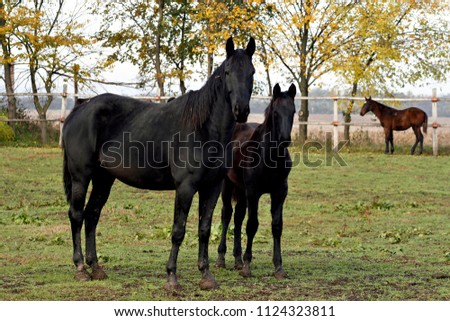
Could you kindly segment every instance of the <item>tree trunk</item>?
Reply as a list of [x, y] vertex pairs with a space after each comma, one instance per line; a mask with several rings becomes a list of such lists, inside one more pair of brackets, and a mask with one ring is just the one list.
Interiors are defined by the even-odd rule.
[[[15, 119], [16, 117], [16, 99], [14, 95], [14, 65], [9, 63], [4, 64], [5, 81], [5, 85], [7, 97], [8, 111], [8, 119]], [[15, 132], [15, 122], [11, 121], [7, 123]]]
[[79, 100], [78, 93], [79, 95], [78, 83], [80, 66], [77, 64], [75, 64], [73, 68], [74, 74], [74, 92], [75, 96], [74, 101], [74, 106], [76, 106], [79, 104]]
[[187, 89], [185, 83], [186, 82], [182, 79], [180, 79], [180, 86], [181, 94], [185, 94]]
[[47, 144], [47, 127], [46, 116], [46, 112], [42, 113], [44, 114], [39, 113], [39, 125], [41, 129], [41, 136], [42, 144], [45, 145]]
[[[5, 88], [7, 96], [8, 112], [8, 119], [16, 119], [16, 100], [14, 94], [14, 65], [11, 59], [11, 52], [9, 42], [4, 33], [0, 35], [0, 40], [2, 48], [2, 58], [4, 62], [3, 66], [4, 68], [4, 76]], [[2, 15], [0, 18], [0, 27], [4, 27], [6, 25], [6, 21]], [[10, 121], [8, 124], [15, 132], [15, 122]], [[5, 5], [3, 1], [0, 1], [0, 10], [4, 10]]]
[[208, 65], [207, 66], [207, 75], [208, 79], [212, 74], [213, 70], [213, 55], [212, 53], [208, 53], [207, 60]]
[[263, 54], [261, 57], [265, 70], [267, 83], [268, 85], [268, 90], [269, 96], [272, 96], [272, 85], [270, 76], [269, 65], [267, 57], [267, 53], [266, 48], [264, 42], [262, 42], [261, 45], [262, 52]]
[[[350, 123], [351, 121], [351, 114], [353, 110], [355, 100], [350, 100], [347, 109], [343, 113], [345, 123]], [[346, 144], [350, 144], [350, 125], [344, 125], [344, 138], [348, 143]], [[356, 96], [358, 87], [358, 83], [354, 81], [352, 88], [351, 96], [354, 97]]]
[[[309, 96], [309, 86], [310, 72], [308, 71], [306, 59], [308, 51], [309, 26], [309, 22], [306, 22], [302, 28], [301, 42], [300, 44], [301, 48], [300, 63], [300, 81], [299, 85], [301, 94], [304, 98]], [[299, 113], [299, 122], [307, 122], [309, 117], [309, 103], [306, 99], [301, 101], [301, 107]], [[304, 144], [308, 137], [307, 124], [299, 124], [299, 138], [300, 144]], [[310, 1], [307, 1], [306, 5], [309, 6], [310, 5]]]
[[159, 90], [159, 94], [161, 97], [165, 96], [164, 85], [164, 76], [162, 72], [161, 61], [161, 34], [163, 27], [162, 25], [163, 19], [164, 0], [158, 0], [158, 31], [156, 37], [156, 42], [155, 46], [156, 52], [155, 62], [156, 76], [157, 83]]

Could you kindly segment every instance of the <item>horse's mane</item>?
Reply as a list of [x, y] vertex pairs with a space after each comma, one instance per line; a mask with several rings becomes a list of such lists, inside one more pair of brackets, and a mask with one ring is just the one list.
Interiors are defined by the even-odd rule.
[[204, 86], [198, 90], [189, 92], [183, 113], [183, 122], [185, 126], [191, 126], [195, 129], [200, 129], [210, 115], [211, 107], [218, 96], [220, 90], [220, 86], [222, 86], [225, 72], [224, 63], [222, 63], [213, 73], [209, 78]]
[[384, 108], [390, 109], [394, 109], [395, 108], [386, 105], [380, 102], [376, 101], [372, 99], [371, 101], [376, 104]]

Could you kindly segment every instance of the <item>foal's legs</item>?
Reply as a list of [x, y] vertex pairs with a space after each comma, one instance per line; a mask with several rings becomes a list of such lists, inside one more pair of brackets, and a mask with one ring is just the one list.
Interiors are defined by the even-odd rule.
[[92, 279], [96, 279], [98, 280], [107, 278], [107, 276], [99, 265], [96, 250], [96, 229], [100, 216], [101, 211], [109, 196], [112, 185], [115, 179], [99, 168], [98, 171], [93, 177], [92, 181], [93, 187], [87, 204], [84, 212], [85, 220], [86, 248], [86, 262], [92, 269]]
[[200, 284], [200, 288], [203, 290], [217, 289], [218, 285], [209, 270], [209, 259], [208, 250], [211, 227], [212, 217], [221, 189], [221, 183], [216, 184], [199, 189], [199, 223], [198, 230], [199, 244], [198, 263], [198, 267], [202, 274], [202, 278]]
[[191, 206], [193, 197], [196, 191], [196, 189], [189, 183], [186, 182], [179, 185], [176, 190], [174, 217], [172, 232], [172, 246], [167, 266], [168, 281], [164, 287], [168, 290], [178, 290], [180, 287], [177, 280], [176, 271], [177, 258], [179, 250], [185, 235], [187, 217]]
[[259, 203], [260, 195], [251, 194], [253, 195], [247, 195], [248, 207], [248, 217], [246, 229], [247, 239], [247, 244], [243, 259], [244, 259], [244, 265], [241, 271], [240, 275], [247, 277], [251, 275], [250, 269], [250, 265], [252, 258], [252, 246], [254, 237], [257, 231], [259, 225], [258, 216], [258, 207]]
[[287, 182], [284, 182], [283, 186], [275, 192], [271, 193], [271, 207], [272, 221], [273, 247], [273, 262], [275, 269], [274, 275], [277, 279], [281, 279], [287, 277], [282, 268], [281, 247], [281, 239], [283, 224], [283, 220], [282, 216], [283, 206], [288, 191]]
[[384, 129], [385, 135], [385, 143], [386, 145], [385, 150], [385, 154], [389, 154], [389, 143], [391, 146], [390, 153], [393, 154], [394, 152], [393, 134], [393, 130], [389, 128], [385, 127]]
[[234, 222], [235, 227], [234, 232], [234, 241], [233, 256], [235, 257], [235, 261], [234, 268], [238, 270], [242, 269], [243, 265], [242, 256], [242, 225], [246, 214], [247, 206], [247, 201], [245, 191], [241, 190], [236, 190], [237, 196], [237, 202], [235, 207]]
[[226, 177], [223, 182], [222, 195], [222, 208], [221, 217], [222, 229], [221, 240], [218, 249], [218, 258], [216, 262], [217, 267], [225, 268], [225, 255], [227, 250], [226, 241], [227, 234], [233, 211], [232, 204], [233, 185], [231, 181]]
[[390, 138], [391, 149], [390, 151], [392, 155], [394, 152], [394, 148], [393, 135], [393, 131], [391, 128], [390, 133]]
[[417, 145], [420, 141], [420, 149], [419, 154], [422, 154], [423, 150], [423, 135], [419, 126], [413, 126], [412, 128], [415, 134], [416, 138], [416, 140], [414, 144], [411, 149], [411, 155], [413, 155], [417, 146]]
[[385, 135], [385, 154], [389, 154], [389, 144], [391, 139], [391, 135], [392, 131], [388, 128], [385, 127], [384, 129]]

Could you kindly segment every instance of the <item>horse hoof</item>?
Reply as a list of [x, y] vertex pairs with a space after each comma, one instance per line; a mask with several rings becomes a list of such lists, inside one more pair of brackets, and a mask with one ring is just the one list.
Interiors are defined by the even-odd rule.
[[164, 285], [164, 289], [169, 292], [177, 292], [182, 291], [182, 287], [177, 283], [168, 282]]
[[234, 267], [236, 270], [240, 270], [243, 269], [244, 264], [243, 263], [242, 259], [236, 259], [235, 262]]
[[251, 273], [249, 264], [244, 264], [240, 272], [239, 273], [241, 276], [246, 277], [251, 277]]
[[225, 265], [225, 259], [224, 257], [220, 255], [217, 260], [215, 264], [216, 267], [219, 268], [223, 268], [227, 267]]
[[280, 271], [276, 271], [274, 274], [274, 277], [278, 280], [282, 280], [286, 278], [287, 278], [287, 274], [282, 270], [278, 270]]
[[92, 267], [92, 273], [91, 275], [93, 280], [104, 280], [108, 278], [106, 273], [104, 271], [101, 266], [97, 265]]
[[84, 268], [77, 270], [75, 274], [75, 279], [78, 281], [90, 281], [92, 278], [88, 271]]
[[200, 282], [200, 289], [203, 290], [213, 290], [218, 288], [219, 287], [217, 282], [215, 281], [214, 277], [210, 276], [208, 277], [202, 278]]
[[177, 292], [182, 290], [182, 288], [178, 283], [176, 275], [171, 273], [168, 277], [168, 281], [167, 282], [164, 286], [165, 290], [169, 291], [170, 292]]

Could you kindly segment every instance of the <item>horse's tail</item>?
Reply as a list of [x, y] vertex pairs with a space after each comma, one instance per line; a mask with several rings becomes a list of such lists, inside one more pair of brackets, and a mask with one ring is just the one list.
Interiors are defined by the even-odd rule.
[[64, 151], [63, 170], [64, 189], [65, 191], [67, 201], [70, 202], [72, 194], [72, 179], [70, 173], [68, 169], [67, 160], [67, 156], [65, 151]]
[[423, 127], [423, 131], [426, 135], [427, 132], [428, 122], [428, 117], [426, 113], [424, 113], [424, 118]]

